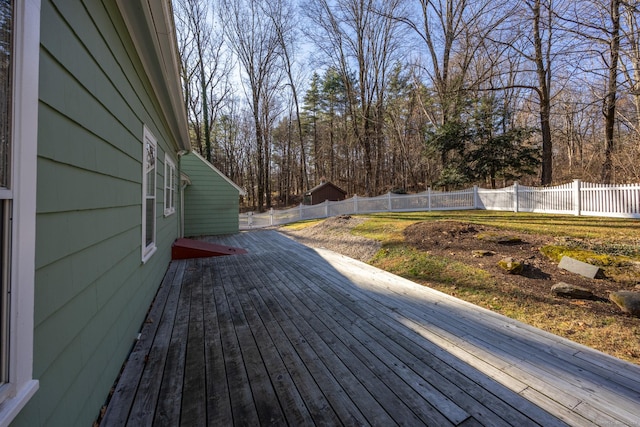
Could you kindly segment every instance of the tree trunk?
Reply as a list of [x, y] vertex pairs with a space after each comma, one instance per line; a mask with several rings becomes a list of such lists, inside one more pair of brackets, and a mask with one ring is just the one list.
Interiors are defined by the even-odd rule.
[[535, 56], [536, 72], [538, 79], [539, 110], [542, 139], [542, 162], [541, 183], [543, 186], [552, 184], [552, 146], [550, 120], [551, 107], [550, 102], [550, 73], [548, 61], [545, 65], [545, 58], [543, 52], [543, 45], [540, 25], [541, 21], [541, 5], [540, 0], [536, 0], [532, 6], [533, 16], [533, 29]]
[[264, 170], [264, 149], [262, 127], [259, 112], [259, 101], [254, 94], [253, 116], [255, 129], [256, 147], [256, 151], [257, 169], [256, 173], [257, 177], [257, 208], [259, 212], [263, 212], [264, 206], [265, 185], [264, 178], [265, 177]]
[[604, 183], [612, 183], [612, 156], [614, 149], [614, 135], [616, 112], [616, 107], [618, 68], [620, 45], [620, 10], [621, 0], [610, 0], [610, 15], [612, 26], [610, 44], [610, 55], [608, 81], [603, 110], [605, 122], [604, 158], [601, 175], [601, 181]]

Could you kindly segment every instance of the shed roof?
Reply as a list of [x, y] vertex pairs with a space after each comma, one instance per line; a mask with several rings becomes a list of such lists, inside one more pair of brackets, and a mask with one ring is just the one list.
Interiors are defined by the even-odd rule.
[[305, 195], [310, 195], [315, 192], [325, 187], [331, 187], [345, 195], [348, 193], [329, 181], [325, 181], [306, 192]]

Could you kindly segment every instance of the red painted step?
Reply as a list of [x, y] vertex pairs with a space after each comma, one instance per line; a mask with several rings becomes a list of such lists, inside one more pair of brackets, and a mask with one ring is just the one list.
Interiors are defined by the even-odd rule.
[[248, 253], [245, 249], [220, 245], [197, 240], [183, 238], [179, 238], [172, 244], [172, 260], [182, 259], [201, 258], [217, 256], [221, 256]]

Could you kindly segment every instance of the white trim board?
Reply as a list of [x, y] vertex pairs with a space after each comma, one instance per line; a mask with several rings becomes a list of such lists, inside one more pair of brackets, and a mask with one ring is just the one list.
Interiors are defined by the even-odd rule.
[[13, 166], [12, 170], [13, 214], [11, 267], [10, 325], [9, 336], [9, 382], [4, 385], [7, 390], [7, 398], [0, 403], [0, 426], [8, 426], [39, 388], [39, 381], [32, 379], [34, 323], [35, 255], [37, 163], [38, 85], [33, 83], [39, 81], [40, 15], [41, 0], [26, 0], [15, 3], [13, 113]]

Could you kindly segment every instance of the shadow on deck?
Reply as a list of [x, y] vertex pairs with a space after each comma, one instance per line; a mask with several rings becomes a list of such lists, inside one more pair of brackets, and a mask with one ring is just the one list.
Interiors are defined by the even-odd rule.
[[251, 231], [208, 241], [248, 249], [247, 255], [173, 261], [162, 284], [141, 335], [127, 363], [101, 426], [196, 425], [390, 425], [471, 426], [640, 425], [640, 367], [633, 365], [416, 284], [332, 252], [307, 248], [274, 231]]

